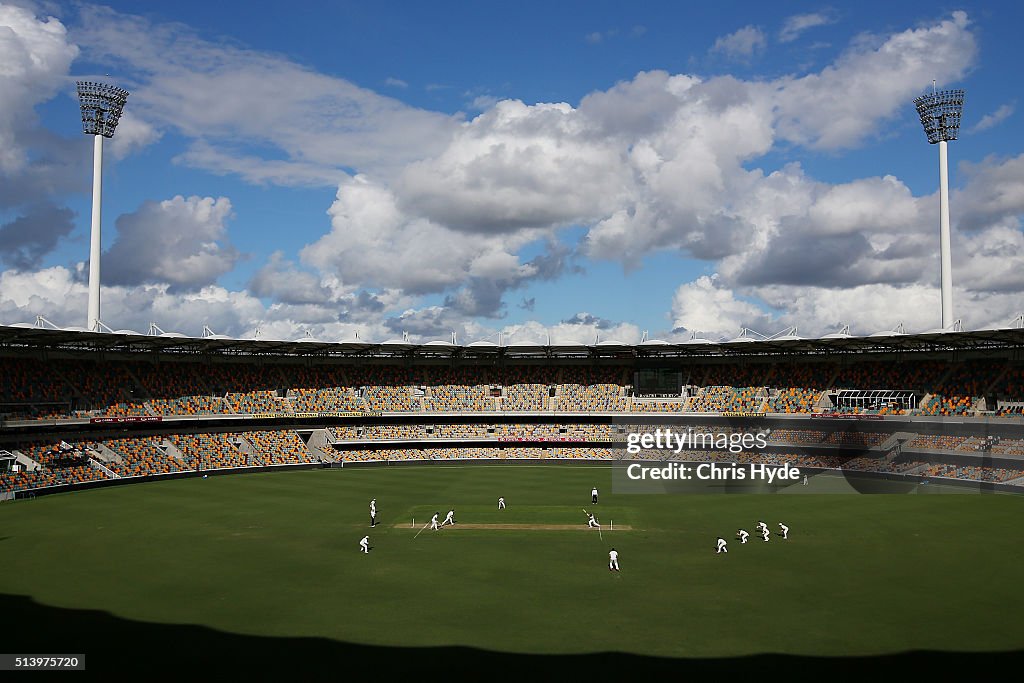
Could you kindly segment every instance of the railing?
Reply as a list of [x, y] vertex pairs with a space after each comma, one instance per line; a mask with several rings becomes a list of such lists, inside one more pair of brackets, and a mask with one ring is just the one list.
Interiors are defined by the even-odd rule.
[[90, 457], [89, 462], [90, 466], [101, 471], [109, 478], [113, 479], [117, 479], [121, 478], [120, 476], [95, 459]]

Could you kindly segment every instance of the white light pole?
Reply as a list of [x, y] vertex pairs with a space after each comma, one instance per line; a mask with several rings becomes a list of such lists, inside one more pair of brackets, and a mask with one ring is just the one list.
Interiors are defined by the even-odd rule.
[[939, 145], [940, 252], [941, 320], [941, 327], [947, 330], [954, 322], [952, 307], [952, 277], [950, 223], [949, 219], [947, 141], [956, 140], [960, 124], [965, 95], [964, 90], [933, 91], [932, 93], [917, 98], [914, 102], [929, 143]]
[[100, 317], [100, 270], [103, 138], [113, 136], [129, 92], [108, 84], [80, 81], [77, 84], [84, 133], [94, 137], [93, 187], [88, 289], [88, 307], [86, 328], [95, 331], [99, 329]]

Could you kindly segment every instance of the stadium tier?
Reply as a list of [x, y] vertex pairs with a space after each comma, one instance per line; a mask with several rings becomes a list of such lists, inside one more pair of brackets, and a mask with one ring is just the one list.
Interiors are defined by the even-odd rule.
[[686, 365], [686, 383], [671, 396], [638, 393], [629, 365], [592, 368], [556, 364], [546, 367], [416, 368], [388, 365], [327, 365], [316, 367], [283, 363], [259, 366], [232, 363], [177, 361], [58, 360], [45, 362], [30, 358], [0, 358], [0, 413], [7, 422], [137, 416], [291, 415], [321, 412], [418, 413], [689, 413], [848, 414], [1021, 417], [1024, 412], [1024, 388], [1020, 364], [1009, 360], [966, 360], [955, 363], [927, 360], [915, 362], [760, 363], [756, 367], [732, 368], [719, 365]]
[[653, 435], [663, 424], [681, 425], [725, 440], [755, 430], [766, 439], [762, 450], [722, 448], [722, 442], [632, 454], [640, 459], [757, 462], [1018, 484], [1024, 466], [1024, 392], [1023, 331], [980, 353], [973, 350], [989, 338], [963, 336], [956, 354], [927, 339], [909, 340], [916, 352], [842, 347], [842, 353], [792, 353], [755, 342], [732, 355], [721, 350], [661, 355], [639, 347], [617, 347], [603, 356], [588, 346], [509, 357], [474, 355], [465, 347], [437, 356], [411, 345], [397, 356], [372, 345], [358, 346], [350, 357], [305, 355], [308, 347], [251, 343], [164, 340], [125, 349], [91, 345], [96, 335], [0, 329], [0, 447], [9, 453], [0, 476], [0, 493], [221, 470], [375, 462], [477, 460], [614, 460], [630, 457], [623, 448], [628, 435]]
[[[343, 463], [475, 460], [661, 460], [777, 465], [899, 474], [1024, 485], [1024, 438], [1012, 438], [789, 428], [754, 430], [765, 437], [765, 450], [725, 449], [721, 440], [750, 433], [750, 427], [717, 424], [690, 424], [691, 433], [709, 435], [703, 447], [648, 449], [630, 456], [625, 447], [627, 438], [664, 432], [665, 426], [652, 424], [516, 423], [449, 423], [365, 424], [327, 427], [307, 430], [283, 428], [199, 433], [172, 431], [159, 435], [55, 441], [14, 441], [6, 449], [19, 457], [19, 471], [0, 472], [0, 493], [64, 487], [106, 480], [203, 473], [207, 471], [282, 466], [317, 466]], [[954, 455], [953, 461], [932, 461], [930, 455]]]

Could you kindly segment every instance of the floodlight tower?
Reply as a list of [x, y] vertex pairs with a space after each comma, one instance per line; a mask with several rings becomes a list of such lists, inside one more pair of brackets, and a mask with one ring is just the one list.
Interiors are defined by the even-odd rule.
[[112, 138], [128, 96], [130, 92], [108, 84], [93, 82], [77, 81], [77, 91], [80, 102], [83, 132], [94, 137], [93, 189], [88, 290], [88, 308], [86, 329], [98, 330], [100, 320], [100, 269], [103, 137]]
[[941, 327], [945, 329], [953, 325], [952, 300], [951, 245], [949, 217], [947, 153], [947, 141], [957, 140], [965, 96], [965, 90], [936, 91], [933, 84], [933, 92], [917, 98], [914, 102], [929, 143], [939, 145], [940, 211], [940, 249], [941, 269], [940, 273], [941, 297]]

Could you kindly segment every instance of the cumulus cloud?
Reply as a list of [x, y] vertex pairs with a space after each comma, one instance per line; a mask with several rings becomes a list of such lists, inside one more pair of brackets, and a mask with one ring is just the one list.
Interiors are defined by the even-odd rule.
[[1024, 213], [1024, 153], [1015, 157], [1004, 159], [991, 156], [978, 163], [964, 162], [960, 164], [960, 169], [968, 179], [963, 191], [954, 192], [951, 205], [954, 201], [960, 218], [956, 222], [959, 229], [970, 232], [976, 232], [989, 226], [1020, 227], [1020, 215]]
[[286, 260], [282, 251], [274, 251], [264, 266], [258, 270], [248, 284], [248, 290], [260, 298], [268, 298], [291, 304], [323, 304], [334, 299], [333, 293], [315, 274], [298, 269], [295, 264]]
[[748, 59], [766, 47], [767, 41], [765, 33], [759, 28], [752, 25], [748, 25], [730, 34], [718, 38], [711, 48], [709, 52], [721, 54], [732, 59]]
[[462, 125], [445, 150], [436, 157], [408, 165], [394, 186], [406, 210], [448, 227], [467, 232], [509, 232], [520, 228], [545, 227], [596, 216], [623, 195], [612, 170], [619, 166], [619, 150], [610, 145], [591, 142], [588, 131], [574, 109], [565, 103], [528, 105], [516, 100], [502, 100], [491, 110]]
[[737, 337], [742, 327], [769, 329], [771, 318], [757, 305], [737, 298], [735, 293], [722, 285], [718, 275], [703, 276], [692, 282], [680, 286], [673, 296], [672, 313], [675, 332], [686, 331], [710, 339]]
[[[948, 83], [960, 80], [977, 57], [977, 44], [966, 13], [957, 11], [948, 19], [933, 25], [905, 31], [886, 37], [860, 40], [833, 64], [816, 73], [797, 78], [784, 78], [775, 83], [779, 136], [787, 140], [816, 149], [838, 149], [858, 146], [878, 121], [889, 118], [906, 106], [908, 96], [921, 90], [935, 79]], [[856, 106], [850, 106], [850, 93], [856, 93]]]
[[456, 340], [458, 340], [458, 331], [464, 326], [464, 320], [446, 307], [438, 306], [432, 306], [419, 309], [409, 309], [398, 315], [385, 318], [385, 328], [394, 335], [407, 333], [413, 338], [450, 341], [452, 333], [456, 333]]
[[566, 256], [551, 245], [537, 258], [524, 260], [518, 256], [519, 249], [547, 238], [542, 230], [521, 230], [513, 235], [464, 234], [403, 210], [390, 190], [364, 176], [357, 176], [342, 184], [330, 211], [332, 231], [303, 249], [301, 255], [303, 262], [324, 272], [337, 276], [342, 282], [371, 288], [396, 289], [408, 294], [419, 295], [454, 291], [448, 298], [449, 304], [473, 315], [497, 315], [502, 293], [532, 280], [557, 276], [566, 265]]
[[0, 226], [0, 262], [20, 270], [35, 268], [41, 265], [42, 258], [52, 251], [57, 245], [58, 241], [68, 236], [74, 228], [73, 221], [74, 213], [69, 209], [48, 204], [31, 206], [28, 211], [7, 223]]
[[[718, 274], [676, 283], [670, 320], [679, 333], [734, 336], [743, 325], [770, 332], [797, 323], [805, 333], [859, 320], [867, 333], [903, 320], [913, 330], [936, 326], [934, 197], [916, 197], [899, 177], [882, 176], [827, 183], [808, 176], [797, 163], [759, 169], [768, 154], [803, 149], [834, 152], [863, 145], [933, 78], [952, 84], [976, 63], [977, 43], [965, 13], [901, 32], [858, 39], [834, 63], [814, 73], [763, 80], [644, 72], [573, 104], [479, 100], [480, 114], [468, 120], [420, 110], [265, 52], [204, 41], [189, 30], [88, 6], [70, 40], [59, 21], [18, 13], [12, 33], [0, 31], [0, 139], [14, 129], [32, 148], [11, 148], [0, 162], [0, 206], [48, 206], [30, 195], [35, 187], [71, 187], [70, 167], [89, 158], [86, 139], [69, 144], [35, 126], [32, 107], [59, 92], [79, 42], [90, 61], [130, 64], [131, 107], [111, 148], [120, 157], [172, 131], [188, 140], [177, 162], [261, 184], [338, 186], [328, 233], [307, 245], [298, 256], [276, 253], [250, 278], [247, 291], [232, 292], [215, 283], [242, 258], [227, 237], [230, 201], [195, 197], [149, 202], [117, 222], [118, 236], [103, 262], [110, 293], [103, 318], [160, 319], [168, 328], [198, 320], [232, 335], [259, 329], [290, 339], [310, 330], [317, 337], [381, 339], [405, 330], [424, 338], [487, 336], [505, 314], [508, 292], [573, 271], [577, 258], [610, 259], [634, 268], [653, 252], [670, 251], [703, 261]], [[1019, 157], [961, 165], [967, 183], [954, 193], [957, 301], [975, 303], [974, 318], [1010, 317], [1014, 293], [1024, 286], [1019, 216], [1024, 212], [1024, 164]], [[57, 268], [26, 274], [66, 233], [59, 218], [36, 235], [12, 215], [0, 236], [13, 246], [0, 279], [0, 312], [7, 321], [47, 306], [77, 323], [85, 301], [79, 273]], [[639, 342], [636, 327], [581, 313], [550, 327], [534, 322], [502, 327], [507, 334], [588, 342], [600, 336]], [[763, 30], [750, 26], [720, 40], [716, 53], [749, 59], [768, 44]], [[817, 14], [787, 19], [780, 40], [825, 23]], [[5, 95], [37, 77], [50, 85], [19, 100]], [[13, 287], [38, 287], [35, 300]], [[857, 91], [859, 107], [848, 106], [849, 91]], [[518, 308], [533, 309], [533, 295]]]
[[536, 321], [529, 321], [524, 323], [509, 325], [502, 328], [504, 343], [526, 342], [541, 344], [592, 344], [599, 340], [613, 340], [628, 344], [639, 343], [642, 338], [642, 331], [635, 325], [631, 323], [614, 322], [591, 316], [585, 312], [553, 325], [544, 325]]
[[976, 234], [959, 234], [955, 242], [953, 281], [965, 285], [972, 293], [981, 294], [986, 292], [1019, 293], [1024, 291], [1024, 236], [1018, 219], [1017, 225], [996, 225]]
[[720, 261], [720, 272], [732, 283], [744, 285], [787, 284], [821, 284], [832, 287], [849, 287], [875, 282], [906, 283], [919, 281], [928, 270], [934, 246], [924, 220], [925, 208], [902, 182], [891, 176], [863, 179], [844, 184], [830, 185], [806, 178], [798, 167], [789, 167], [767, 178], [764, 187], [748, 196], [742, 206], [743, 214], [762, 217], [760, 227], [753, 225], [757, 248], [734, 252]]
[[[870, 284], [847, 288], [833, 288], [813, 286], [766, 286], [746, 295], [740, 290], [731, 288], [715, 276], [703, 276], [679, 287], [674, 298], [672, 311], [677, 333], [684, 331], [714, 340], [734, 338], [744, 327], [768, 335], [796, 326], [799, 336], [816, 337], [836, 331], [843, 325], [849, 325], [853, 335], [866, 335], [903, 325], [908, 332], [921, 332], [938, 328], [940, 316], [940, 299], [937, 284], [914, 284], [906, 285]], [[965, 329], [977, 329], [988, 326], [1005, 324], [1020, 313], [1019, 295], [1007, 292], [981, 292], [954, 286], [955, 309]]]
[[[856, 229], [877, 222], [906, 224], [916, 210], [901, 182], [879, 183], [887, 198], [902, 191], [896, 216], [827, 216], [830, 201], [862, 212], [856, 197], [826, 196], [798, 173], [768, 174], [751, 166], [780, 142], [801, 144], [814, 149], [839, 149], [863, 144], [865, 136], [899, 108], [935, 73], [947, 82], [961, 76], [974, 60], [976, 48], [966, 15], [956, 12], [948, 21], [854, 44], [834, 65], [801, 78], [787, 77], [765, 82], [745, 81], [726, 76], [707, 79], [647, 71], [606, 91], [591, 93], [575, 107], [566, 103], [529, 105], [509, 99], [462, 125], [440, 155], [410, 164], [393, 185], [394, 199], [405, 212], [466, 233], [504, 234], [510, 240], [526, 229], [589, 225], [582, 251], [592, 258], [612, 258], [634, 267], [651, 251], [670, 249], [711, 261], [765, 246], [790, 214], [811, 209], [800, 204], [793, 211], [782, 198], [773, 203], [771, 188], [785, 186], [785, 199], [820, 201], [812, 213], [790, 219], [789, 234]], [[850, 108], [843, 95], [852, 81], [862, 82], [864, 106]], [[862, 254], [886, 253], [876, 236], [862, 243]]]
[[6, 324], [21, 322], [32, 322], [36, 316], [42, 315], [63, 325], [86, 325], [87, 287], [75, 273], [67, 268], [60, 266], [32, 271], [6, 270], [0, 273], [0, 321]]
[[6, 174], [23, 170], [29, 161], [25, 148], [21, 146], [20, 133], [37, 125], [33, 111], [36, 105], [49, 99], [63, 86], [71, 63], [78, 55], [78, 48], [69, 42], [65, 26], [55, 17], [38, 18], [28, 9], [11, 5], [0, 5], [0, 89], [3, 93], [4, 104], [0, 109], [0, 171]]
[[[298, 339], [308, 331], [318, 338], [329, 340], [352, 339], [357, 332], [362, 339], [381, 340], [388, 334], [378, 314], [374, 323], [343, 321], [315, 307], [277, 303], [267, 305], [250, 293], [212, 285], [188, 292], [176, 291], [166, 284], [150, 284], [138, 286], [105, 285], [102, 291], [102, 319], [111, 327], [146, 332], [151, 322], [155, 322], [164, 330], [200, 337], [204, 324], [219, 333], [241, 338], [252, 338], [258, 328], [262, 339]], [[32, 322], [36, 315], [42, 315], [59, 326], [85, 325], [87, 297], [87, 286], [80, 274], [62, 265], [33, 271], [0, 271], [0, 322], [7, 324], [18, 322]]]
[[123, 159], [132, 153], [149, 145], [159, 140], [162, 134], [151, 124], [141, 118], [126, 106], [118, 124], [115, 135], [108, 143], [112, 156], [116, 159]]
[[217, 278], [233, 269], [241, 256], [227, 239], [227, 221], [231, 215], [231, 202], [225, 197], [218, 198], [190, 196], [186, 198], [180, 195], [168, 200], [146, 202], [135, 212], [123, 215], [116, 220], [117, 238], [102, 258], [102, 270], [105, 283], [129, 285], [166, 283], [173, 289], [194, 290], [213, 284]]
[[19, 270], [38, 268], [61, 240], [72, 234], [74, 213], [62, 205], [65, 193], [88, 188], [88, 179], [82, 169], [88, 168], [89, 147], [83, 136], [69, 140], [46, 129], [38, 119], [36, 108], [68, 87], [68, 71], [79, 50], [69, 39], [62, 21], [50, 16], [37, 16], [33, 9], [0, 3], [0, 263]]

